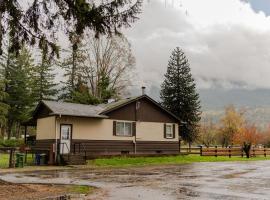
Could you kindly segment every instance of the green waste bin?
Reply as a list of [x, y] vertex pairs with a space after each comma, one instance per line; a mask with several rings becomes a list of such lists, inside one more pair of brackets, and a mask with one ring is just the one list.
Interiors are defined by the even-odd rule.
[[16, 153], [16, 160], [15, 167], [18, 167], [23, 168], [24, 166], [24, 160], [25, 154], [23, 153]]

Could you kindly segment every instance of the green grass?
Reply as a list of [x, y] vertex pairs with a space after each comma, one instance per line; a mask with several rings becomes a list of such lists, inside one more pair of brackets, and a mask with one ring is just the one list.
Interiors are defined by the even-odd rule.
[[[6, 154], [0, 153], [0, 168], [8, 168], [9, 164], [9, 154]], [[27, 163], [31, 164], [33, 162], [32, 155], [28, 154], [27, 157]]]
[[88, 194], [92, 192], [94, 188], [89, 186], [77, 185], [72, 185], [74, 186], [70, 186], [68, 190], [70, 191], [68, 192], [79, 194]]
[[0, 168], [7, 168], [9, 164], [9, 155], [7, 154], [0, 154]]
[[185, 156], [174, 156], [152, 157], [134, 157], [136, 158], [128, 157], [114, 157], [110, 158], [98, 159], [92, 161], [88, 161], [88, 164], [103, 167], [109, 167], [107, 166], [114, 167], [136, 166], [156, 165], [173, 164], [182, 164], [198, 162], [214, 162], [235, 161], [247, 161], [266, 160], [270, 160], [270, 157], [262, 157], [264, 156], [249, 158], [250, 159], [239, 157], [231, 157], [231, 158], [223, 156], [216, 157], [212, 156], [187, 155]]

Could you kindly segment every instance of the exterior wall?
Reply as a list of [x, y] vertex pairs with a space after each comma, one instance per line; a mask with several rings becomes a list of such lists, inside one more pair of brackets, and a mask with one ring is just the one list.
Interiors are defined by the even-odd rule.
[[63, 124], [72, 124], [72, 139], [76, 139], [81, 140], [79, 139], [88, 140], [128, 140], [132, 141], [134, 137], [129, 137], [113, 136], [113, 120], [107, 119], [86, 118], [74, 117], [66, 117], [64, 116], [58, 119], [58, 128], [60, 131], [60, 125]]
[[37, 119], [37, 123], [36, 138], [38, 140], [42, 140], [55, 139], [55, 116], [53, 116], [49, 117], [41, 118]]
[[[98, 119], [90, 118], [68, 117], [63, 117], [58, 120], [57, 126], [59, 127], [56, 129], [60, 130], [60, 124], [72, 124], [72, 139], [77, 140], [118, 140], [122, 140], [135, 141], [135, 137], [129, 137], [113, 136], [113, 121], [115, 120], [109, 119]], [[136, 122], [136, 140], [139, 141], [178, 141], [178, 127], [176, 123], [175, 130], [175, 138], [169, 139], [164, 138], [164, 123], [150, 122]], [[121, 119], [116, 121], [122, 121]]]
[[174, 141], [178, 141], [178, 126], [179, 125], [175, 124], [175, 138], [169, 139], [164, 138], [164, 123], [150, 122], [136, 122], [136, 141], [162, 141], [166, 142]]

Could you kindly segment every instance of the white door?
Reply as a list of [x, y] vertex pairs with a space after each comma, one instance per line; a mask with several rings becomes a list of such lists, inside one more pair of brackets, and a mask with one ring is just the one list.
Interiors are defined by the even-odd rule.
[[60, 132], [61, 130], [60, 137], [61, 135], [60, 142], [60, 154], [68, 154], [70, 151], [71, 139], [72, 129], [72, 125], [61, 125]]

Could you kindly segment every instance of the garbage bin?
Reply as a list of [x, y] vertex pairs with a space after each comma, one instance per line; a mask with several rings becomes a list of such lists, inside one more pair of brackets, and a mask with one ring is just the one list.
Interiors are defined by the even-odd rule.
[[16, 160], [15, 167], [18, 167], [23, 168], [24, 166], [24, 160], [25, 154], [23, 153], [16, 153]]
[[45, 165], [47, 162], [47, 155], [45, 154], [36, 154], [35, 157], [35, 164], [38, 165]]
[[40, 165], [45, 165], [46, 163], [46, 154], [40, 154]]
[[36, 154], [35, 157], [35, 163], [36, 165], [40, 165], [41, 159], [41, 158], [40, 154]]

